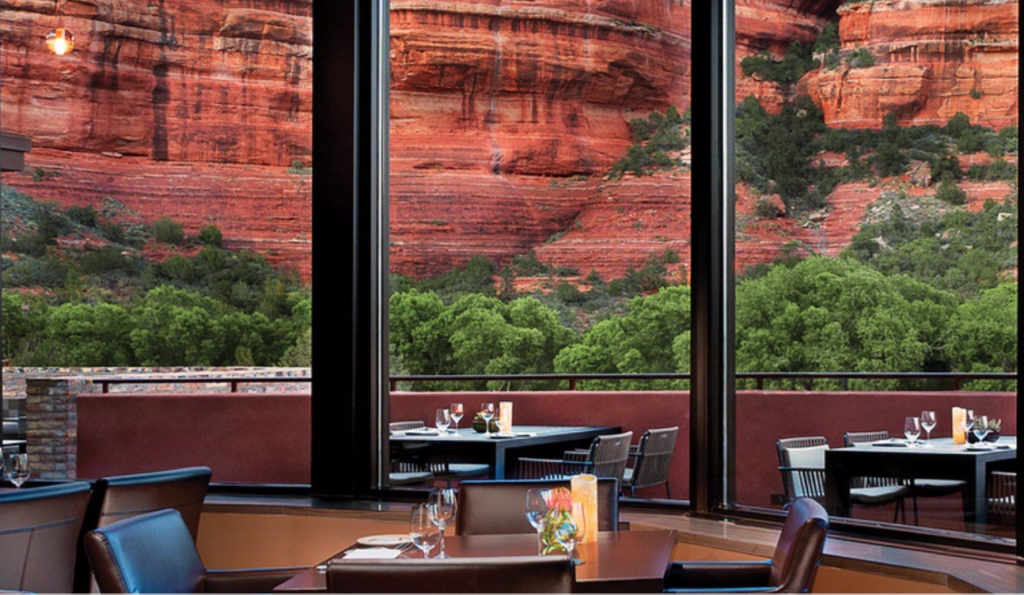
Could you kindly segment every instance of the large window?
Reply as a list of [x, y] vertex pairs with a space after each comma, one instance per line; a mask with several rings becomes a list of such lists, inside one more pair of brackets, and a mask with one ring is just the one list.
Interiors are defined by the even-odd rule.
[[[736, 505], [750, 508], [780, 507], [796, 496], [809, 495], [830, 503], [834, 516], [1009, 539], [1015, 537], [1015, 458], [1006, 451], [976, 452], [970, 444], [953, 444], [952, 436], [965, 434], [952, 410], [965, 407], [987, 423], [979, 433], [999, 446], [1016, 439], [1018, 157], [1018, 5], [998, 2], [955, 3], [834, 2], [798, 6], [736, 3], [735, 224]], [[860, 471], [837, 481], [839, 461]], [[859, 442], [854, 453], [823, 452]], [[844, 484], [828, 495], [830, 481]], [[839, 491], [850, 498], [837, 507]], [[898, 446], [878, 446], [892, 437]], [[919, 443], [903, 446], [911, 434]]]
[[[689, 8], [674, 0], [592, 6], [560, 0], [549, 0], [538, 5], [499, 6], [470, 4], [392, 2], [390, 22], [390, 190], [389, 195], [390, 321], [391, 422], [418, 421], [434, 426], [436, 409], [462, 402], [466, 412], [461, 428], [470, 427], [483, 401], [513, 401], [515, 425], [620, 427], [638, 441], [645, 430], [683, 424], [689, 405], [685, 379], [556, 380], [515, 378], [526, 375], [685, 373], [690, 369], [690, 289]], [[674, 457], [672, 489], [675, 498], [686, 498], [687, 457]], [[637, 496], [666, 497], [664, 485], [637, 492]], [[396, 464], [409, 462], [410, 452], [392, 449]], [[689, 428], [683, 427], [676, 443], [686, 445]], [[488, 376], [471, 381], [444, 377]], [[522, 473], [510, 463], [507, 475]]]
[[[115, 387], [109, 396], [83, 395], [59, 406], [75, 408], [64, 420], [45, 419], [57, 404], [43, 402], [34, 411], [26, 395], [26, 380], [74, 375], [90, 378], [113, 375], [308, 376], [310, 363], [311, 285], [312, 3], [259, 1], [246, 3], [98, 3], [89, 9], [61, 1], [49, 7], [6, 5], [0, 17], [4, 40], [0, 58], [2, 131], [25, 136], [31, 143], [23, 172], [4, 172], [2, 193], [4, 416], [12, 439], [25, 439], [38, 476], [80, 475], [92, 477], [215, 460], [213, 481], [309, 483], [308, 384], [249, 384], [244, 391], [307, 393], [284, 404], [275, 396], [247, 398], [227, 393], [228, 383]], [[258, 439], [251, 428], [281, 423], [293, 451], [267, 466], [245, 462], [246, 449], [231, 446]], [[42, 38], [57, 26], [74, 35], [74, 49], [61, 57], [50, 52]], [[168, 411], [165, 393], [209, 394]], [[64, 463], [45, 462], [48, 453], [70, 450]], [[155, 451], [174, 452], [181, 456], [157, 457]]]

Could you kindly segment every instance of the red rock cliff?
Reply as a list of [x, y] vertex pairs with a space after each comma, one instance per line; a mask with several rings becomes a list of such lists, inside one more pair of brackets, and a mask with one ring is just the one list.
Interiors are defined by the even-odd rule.
[[76, 50], [61, 59], [49, 54], [41, 38], [58, 23], [54, 3], [35, 0], [0, 0], [0, 23], [5, 43], [0, 54], [2, 129], [31, 136], [34, 150], [27, 157], [29, 171], [39, 167], [60, 175], [47, 181], [34, 181], [29, 174], [5, 175], [3, 180], [42, 200], [56, 200], [66, 205], [97, 204], [108, 195], [151, 219], [168, 214], [179, 220], [190, 234], [213, 222], [224, 230], [226, 246], [252, 248], [270, 255], [272, 262], [295, 268], [309, 279], [310, 200], [308, 180], [287, 170], [294, 160], [309, 162], [311, 139], [311, 0], [286, 0], [166, 2], [70, 0], [63, 4], [63, 24], [76, 35]]
[[574, 176], [603, 175], [629, 145], [628, 120], [652, 111], [688, 105], [689, 63], [689, 9], [673, 0], [641, 2], [568, 0], [453, 2], [398, 0], [391, 2], [391, 199], [391, 270], [421, 276], [443, 271], [478, 254], [504, 261], [537, 245], [573, 221], [588, 199], [587, 191], [565, 181]]
[[876, 59], [876, 65], [867, 68], [820, 70], [810, 74], [804, 82], [806, 89], [823, 107], [829, 126], [880, 128], [882, 119], [888, 112], [895, 112], [903, 124], [944, 124], [959, 111], [967, 114], [974, 123], [996, 128], [1016, 123], [1019, 97], [1018, 68], [1019, 2], [1004, 0], [874, 0], [849, 2], [839, 9], [841, 42], [844, 50], [867, 48]]

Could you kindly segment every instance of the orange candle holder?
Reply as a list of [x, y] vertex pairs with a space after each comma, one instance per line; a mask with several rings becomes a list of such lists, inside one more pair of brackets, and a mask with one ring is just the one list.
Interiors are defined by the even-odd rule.
[[589, 474], [582, 474], [571, 477], [572, 500], [581, 504], [584, 510], [584, 515], [586, 523], [586, 531], [584, 537], [580, 543], [591, 543], [597, 541], [599, 527], [598, 522], [597, 477]]

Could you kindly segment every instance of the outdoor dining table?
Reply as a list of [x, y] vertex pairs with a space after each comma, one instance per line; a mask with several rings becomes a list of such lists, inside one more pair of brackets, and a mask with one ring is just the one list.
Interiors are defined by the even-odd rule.
[[911, 447], [895, 442], [866, 443], [851, 447], [826, 450], [825, 456], [825, 491], [827, 512], [831, 515], [849, 517], [851, 508], [850, 491], [851, 480], [856, 477], [893, 477], [907, 479], [941, 479], [960, 480], [966, 482], [963, 517], [966, 524], [986, 524], [987, 517], [986, 483], [989, 471], [996, 466], [1007, 465], [1016, 458], [1016, 437], [1002, 436], [993, 448], [986, 449], [970, 444], [955, 445], [950, 438], [932, 439], [928, 444]]
[[390, 441], [412, 449], [422, 447], [428, 462], [445, 463], [487, 463], [492, 479], [506, 479], [509, 473], [515, 466], [515, 461], [524, 456], [538, 456], [561, 458], [564, 451], [589, 447], [594, 438], [600, 435], [617, 433], [621, 431], [620, 427], [584, 426], [515, 426], [509, 436], [479, 433], [468, 427], [442, 434], [426, 434], [415, 432], [391, 433]]
[[[575, 568], [574, 592], [663, 592], [663, 577], [676, 541], [676, 532], [669, 530], [617, 531], [600, 532], [596, 542], [580, 544], [577, 548], [578, 556], [584, 563]], [[451, 536], [445, 538], [445, 552], [452, 557], [528, 556], [537, 554], [537, 534]], [[291, 593], [300, 592], [326, 592], [326, 564], [307, 570], [276, 587], [273, 592]], [[414, 548], [403, 553], [401, 557], [422, 557], [422, 553]], [[346, 552], [342, 552], [331, 558], [340, 558]]]

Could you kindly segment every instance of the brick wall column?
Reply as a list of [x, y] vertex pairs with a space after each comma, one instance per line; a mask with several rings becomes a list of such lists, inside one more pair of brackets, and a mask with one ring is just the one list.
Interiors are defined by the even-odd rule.
[[41, 479], [64, 479], [76, 477], [77, 443], [77, 398], [80, 393], [90, 391], [92, 382], [82, 377], [51, 377], [47, 378], [27, 378], [26, 383], [26, 404], [28, 453], [33, 477]]

